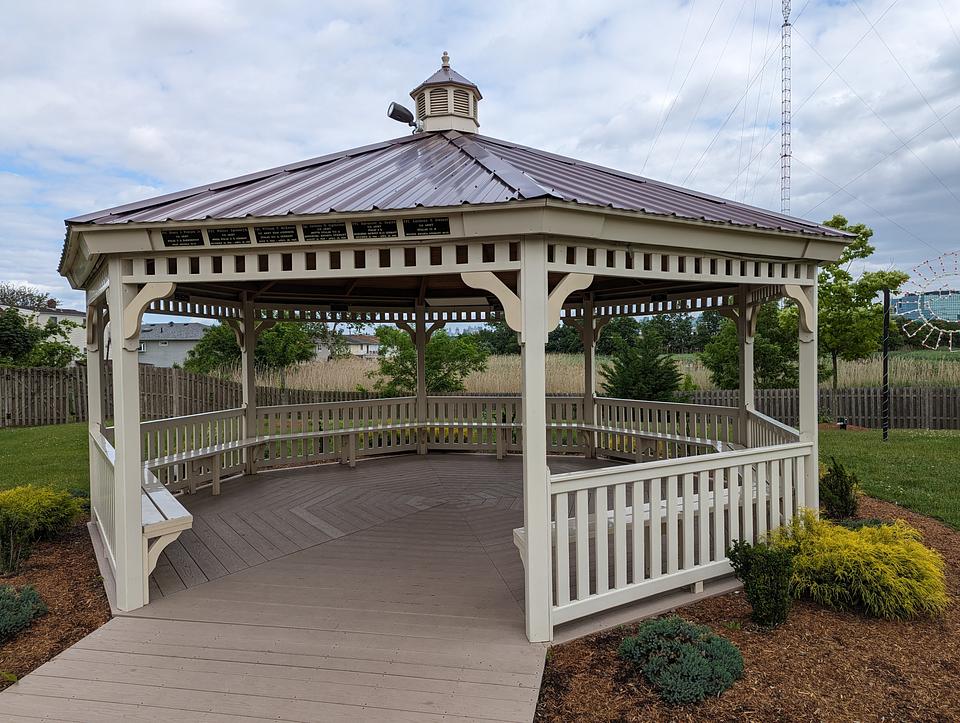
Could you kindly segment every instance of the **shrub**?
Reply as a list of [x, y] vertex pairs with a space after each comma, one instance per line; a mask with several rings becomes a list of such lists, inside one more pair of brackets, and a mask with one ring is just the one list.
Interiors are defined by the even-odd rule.
[[47, 612], [46, 606], [34, 588], [30, 586], [24, 586], [19, 589], [9, 585], [0, 585], [0, 643], [12, 637], [25, 628], [37, 617]]
[[727, 640], [714, 634], [707, 627], [694, 625], [675, 616], [648, 621], [641, 624], [636, 635], [624, 639], [619, 648], [620, 656], [641, 671], [665, 702], [676, 704], [699, 702], [709, 696], [718, 696], [743, 675], [743, 659], [738, 649]]
[[39, 487], [31, 485], [24, 485], [0, 492], [0, 510], [11, 510], [29, 520], [37, 539], [51, 539], [68, 530], [83, 511], [83, 503], [68, 492], [47, 487]]
[[848, 470], [833, 457], [829, 467], [820, 479], [820, 500], [825, 516], [831, 519], [846, 519], [856, 515], [858, 508], [857, 494], [859, 485], [856, 475]]
[[792, 553], [788, 550], [775, 548], [765, 543], [753, 545], [745, 541], [735, 541], [727, 554], [736, 575], [744, 584], [745, 593], [752, 610], [752, 620], [758, 625], [764, 628], [773, 628], [786, 622], [792, 601], [790, 584], [793, 570]]
[[8, 574], [17, 572], [30, 553], [33, 543], [39, 539], [51, 539], [66, 531], [83, 511], [84, 504], [68, 492], [45, 487], [25, 485], [0, 492], [0, 573]]
[[791, 589], [795, 597], [805, 596], [825, 606], [839, 610], [855, 610], [880, 618], [905, 619], [942, 613], [948, 606], [943, 558], [935, 551], [923, 545], [918, 531], [901, 521], [879, 526], [866, 526], [853, 530], [816, 518], [810, 511], [793, 520], [792, 524], [774, 533], [774, 546], [794, 554]]

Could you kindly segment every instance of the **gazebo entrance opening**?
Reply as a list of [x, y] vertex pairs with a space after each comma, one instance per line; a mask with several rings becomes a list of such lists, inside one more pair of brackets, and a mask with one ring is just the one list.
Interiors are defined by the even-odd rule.
[[[208, 485], [216, 495], [225, 477], [282, 466], [337, 462], [351, 468], [363, 456], [460, 451], [521, 455], [523, 523], [512, 532], [523, 565], [526, 630], [530, 641], [550, 640], [555, 625], [731, 573], [724, 551], [732, 539], [757, 539], [807, 506], [817, 508], [816, 389], [816, 281], [818, 261], [836, 259], [847, 238], [842, 232], [475, 134], [477, 89], [446, 66], [413, 93], [425, 131], [399, 139], [72, 219], [61, 269], [88, 298], [88, 366], [102, 370], [107, 326], [112, 345], [114, 408], [113, 426], [103, 416], [102, 375], [90, 373], [91, 511], [119, 609], [133, 610], [149, 602], [149, 576], [164, 549], [194, 522], [176, 495]], [[252, 356], [257, 334], [278, 321], [393, 323], [410, 333], [418, 352], [418, 393], [408, 398], [271, 407], [257, 405]], [[594, 348], [601, 327], [612, 317], [716, 310], [736, 321], [741, 344], [740, 403], [735, 408], [596, 398]], [[137, 351], [141, 318], [147, 312], [218, 320], [233, 327], [242, 351], [243, 406], [236, 409], [168, 420], [140, 422]], [[424, 351], [430, 335], [444, 324], [482, 321], [501, 317], [519, 336], [523, 358], [519, 397], [431, 397], [424, 381]], [[799, 305], [800, 425], [795, 430], [756, 412], [753, 406], [753, 343], [757, 306], [781, 297]], [[546, 335], [561, 322], [578, 328], [586, 350], [584, 396], [548, 398], [544, 372]], [[553, 453], [611, 460], [608, 466], [554, 474], [548, 466]]]

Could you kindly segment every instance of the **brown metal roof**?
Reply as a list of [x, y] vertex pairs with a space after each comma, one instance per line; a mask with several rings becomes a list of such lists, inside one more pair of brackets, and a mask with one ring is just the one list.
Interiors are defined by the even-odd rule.
[[306, 161], [68, 219], [67, 224], [113, 224], [322, 214], [505, 203], [511, 201], [549, 198], [580, 205], [618, 209], [653, 216], [670, 217], [760, 229], [844, 238], [847, 234], [825, 226], [713, 196], [485, 136], [447, 131], [412, 135]]
[[422, 88], [439, 85], [447, 85], [452, 84], [459, 85], [473, 89], [476, 93], [478, 100], [482, 98], [478, 86], [448, 66], [443, 66], [414, 89], [409, 95], [413, 96]]

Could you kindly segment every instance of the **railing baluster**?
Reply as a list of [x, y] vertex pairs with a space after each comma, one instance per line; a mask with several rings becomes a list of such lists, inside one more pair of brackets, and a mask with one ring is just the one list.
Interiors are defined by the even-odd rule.
[[676, 475], [671, 475], [666, 478], [667, 482], [666, 501], [667, 543], [666, 547], [667, 557], [667, 574], [673, 573], [678, 570], [678, 480]]
[[569, 547], [569, 518], [568, 497], [566, 493], [560, 493], [555, 496], [555, 519], [556, 541], [555, 551], [556, 555], [556, 588], [557, 604], [562, 605], [570, 602], [570, 570]]
[[650, 524], [650, 578], [658, 577], [663, 573], [661, 545], [662, 541], [661, 478], [655, 478], [650, 481], [650, 500], [649, 504]]
[[581, 600], [590, 596], [590, 567], [589, 544], [589, 490], [578, 490], [576, 494], [576, 535], [577, 599]]
[[614, 541], [613, 552], [615, 563], [615, 588], [623, 588], [627, 583], [627, 570], [626, 513], [626, 484], [619, 484], [614, 487]]
[[694, 495], [694, 475], [690, 473], [683, 476], [683, 495], [682, 502], [683, 532], [683, 569], [689, 569], [695, 566], [695, 546], [694, 521], [695, 512]]
[[608, 514], [608, 487], [598, 487], [595, 491], [595, 564], [596, 594], [606, 592], [609, 588], [609, 563], [608, 559], [609, 537]]
[[645, 548], [646, 516], [644, 512], [644, 488], [646, 483], [642, 481], [633, 481], [632, 486], [632, 496], [631, 500], [633, 520], [632, 543], [633, 558], [632, 563], [632, 578], [634, 584], [643, 580], [645, 576]]

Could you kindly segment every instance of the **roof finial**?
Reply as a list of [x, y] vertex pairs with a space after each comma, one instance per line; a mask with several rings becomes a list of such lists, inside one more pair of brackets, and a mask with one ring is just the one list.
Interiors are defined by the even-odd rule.
[[448, 52], [445, 50], [442, 55], [442, 68], [449, 68], [450, 64], [450, 58]]

